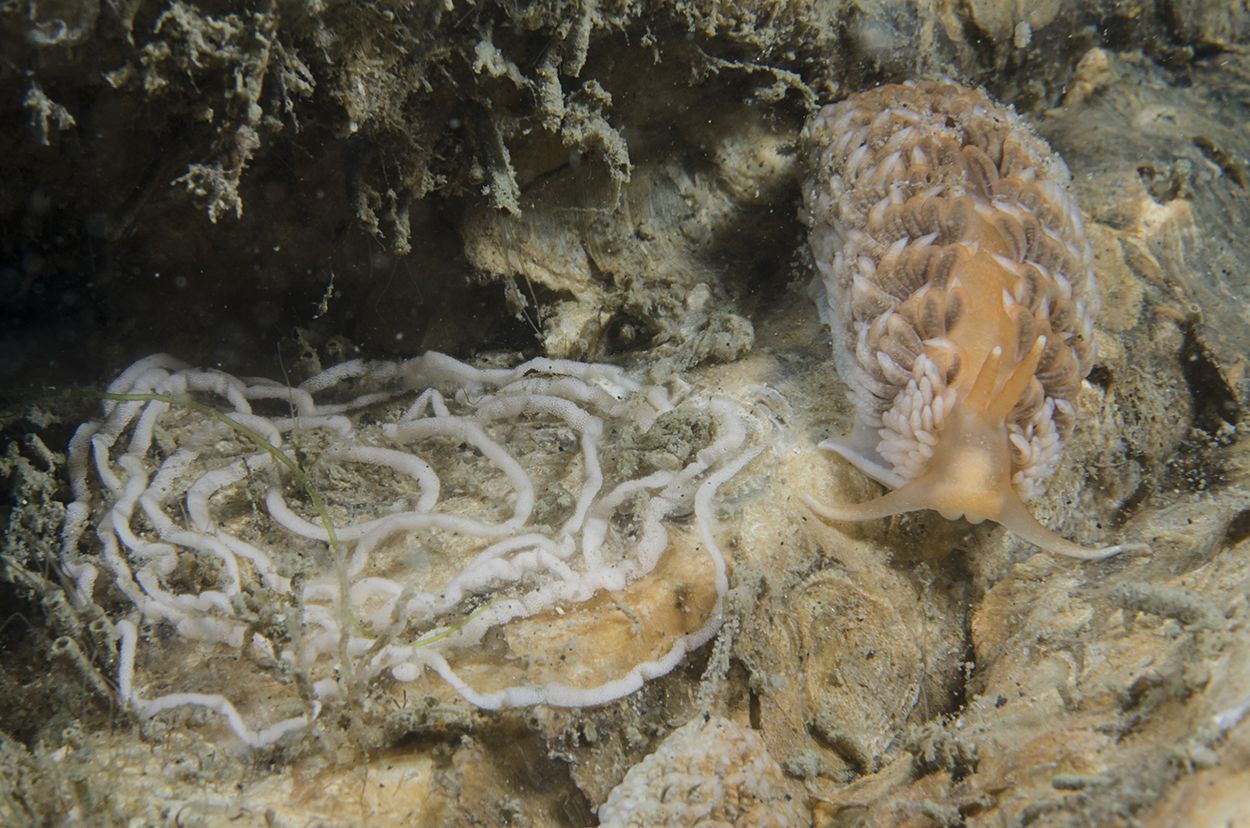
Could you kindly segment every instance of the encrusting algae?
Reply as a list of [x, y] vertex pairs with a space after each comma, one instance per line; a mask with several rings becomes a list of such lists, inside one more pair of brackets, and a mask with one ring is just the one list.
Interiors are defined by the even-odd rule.
[[893, 490], [864, 504], [829, 506], [808, 502], [828, 520], [868, 520], [920, 509], [935, 509], [949, 519], [992, 520], [1047, 551], [1079, 558], [1102, 558], [1122, 548], [1086, 549], [1041, 526], [1024, 505], [1053, 473], [1075, 422], [1075, 400], [1095, 358], [1093, 329], [1099, 298], [1080, 210], [1068, 189], [1070, 175], [1062, 160], [1011, 111], [992, 102], [982, 93], [955, 85], [923, 82], [879, 87], [821, 109], [804, 130], [813, 173], [804, 192], [811, 247], [820, 273], [814, 286], [821, 315], [832, 330], [836, 365], [856, 401], [858, 422], [850, 437], [821, 443]]

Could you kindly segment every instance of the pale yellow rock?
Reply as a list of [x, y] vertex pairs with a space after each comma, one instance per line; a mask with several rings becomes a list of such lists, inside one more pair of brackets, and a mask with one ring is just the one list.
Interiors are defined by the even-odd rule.
[[728, 719], [699, 717], [673, 732], [654, 753], [632, 769], [598, 811], [604, 828], [673, 828], [725, 826], [780, 827], [806, 824], [807, 817], [777, 764], [767, 751], [760, 735]]

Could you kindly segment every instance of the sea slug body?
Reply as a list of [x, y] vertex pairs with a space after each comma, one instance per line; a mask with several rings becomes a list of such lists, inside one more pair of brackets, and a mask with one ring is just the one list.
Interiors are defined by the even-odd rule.
[[1080, 210], [1068, 189], [1070, 175], [1063, 161], [1011, 111], [990, 101], [982, 92], [947, 83], [922, 82], [878, 87], [821, 109], [803, 132], [811, 173], [803, 193], [811, 247], [819, 272], [813, 288], [820, 313], [831, 329], [836, 368], [853, 393], [858, 422], [849, 437], [822, 443], [892, 490], [868, 503], [812, 507], [829, 520], [867, 520], [920, 509], [935, 509], [948, 518], [989, 519], [1048, 551], [1083, 558], [1106, 557], [1120, 548], [1086, 549], [1044, 528], [1023, 505], [1053, 473], [1075, 420], [1075, 400], [1094, 360], [1093, 324], [1100, 302]]

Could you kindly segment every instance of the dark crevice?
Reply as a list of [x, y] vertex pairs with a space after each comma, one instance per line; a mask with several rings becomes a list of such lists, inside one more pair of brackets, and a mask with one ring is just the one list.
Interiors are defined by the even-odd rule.
[[1194, 326], [1187, 328], [1181, 355], [1183, 376], [1194, 402], [1194, 418], [1196, 427], [1210, 435], [1217, 435], [1225, 431], [1227, 427], [1236, 425], [1240, 412], [1235, 392], [1230, 387], [1216, 364], [1215, 358], [1199, 337]]
[[1250, 536], [1250, 509], [1242, 509], [1229, 523], [1220, 544], [1221, 548], [1230, 548], [1240, 543]]
[[1109, 389], [1113, 383], [1113, 378], [1109, 370], [1103, 364], [1096, 364], [1091, 369], [1087, 378], [1090, 383], [1104, 390]]
[[751, 729], [759, 731], [762, 727], [761, 705], [759, 693], [755, 689], [749, 688], [749, 703], [748, 707], [749, 713], [749, 722]]

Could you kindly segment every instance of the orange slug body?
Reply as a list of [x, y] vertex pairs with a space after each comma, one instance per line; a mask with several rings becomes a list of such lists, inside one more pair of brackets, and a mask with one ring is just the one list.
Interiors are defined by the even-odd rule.
[[831, 520], [865, 520], [926, 508], [974, 522], [990, 519], [1049, 551], [1081, 558], [1106, 557], [1120, 548], [1085, 549], [1040, 525], [1022, 503], [1038, 493], [1055, 468], [1075, 420], [1075, 400], [1094, 360], [1093, 324], [1100, 302], [1080, 210], [1068, 188], [1070, 176], [1064, 162], [1011, 111], [990, 101], [982, 92], [951, 84], [919, 83], [879, 87], [821, 109], [803, 131], [812, 173], [804, 190], [810, 244], [820, 273], [813, 288], [822, 317], [832, 330], [836, 367], [855, 398], [858, 422], [850, 437], [821, 443], [893, 490], [869, 503], [812, 507]]

